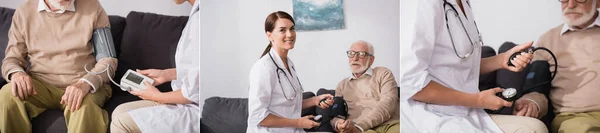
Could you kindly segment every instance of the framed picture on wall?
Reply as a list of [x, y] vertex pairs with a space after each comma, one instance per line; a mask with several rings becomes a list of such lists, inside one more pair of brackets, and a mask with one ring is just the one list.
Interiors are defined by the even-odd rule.
[[311, 31], [332, 30], [345, 29], [345, 24], [343, 8], [343, 4], [342, 0], [293, 0], [293, 15], [295, 20], [295, 24], [296, 30], [301, 31]]

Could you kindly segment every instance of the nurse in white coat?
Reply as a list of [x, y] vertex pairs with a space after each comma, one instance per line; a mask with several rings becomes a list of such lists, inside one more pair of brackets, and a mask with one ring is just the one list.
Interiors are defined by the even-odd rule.
[[[255, 63], [251, 69], [250, 74], [248, 112], [249, 110], [247, 133], [304, 133], [303, 128], [307, 129], [317, 126], [321, 124], [309, 119], [315, 116], [309, 116], [301, 117], [301, 113], [302, 109], [314, 106], [318, 106], [322, 108], [326, 108], [333, 104], [332, 95], [327, 94], [314, 97], [304, 100], [302, 98], [303, 89], [296, 72], [296, 68], [291, 60], [288, 56], [288, 52], [294, 48], [296, 37], [293, 18], [289, 14], [282, 11], [278, 11], [270, 14], [265, 21], [265, 31], [270, 43], [259, 60]], [[325, 102], [319, 103], [323, 99], [327, 99]]]
[[414, 20], [414, 29], [405, 28], [401, 30], [413, 30], [411, 35], [403, 37], [407, 43], [401, 44], [401, 52], [400, 97], [402, 132], [431, 133], [441, 132], [474, 133], [525, 132], [548, 132], [539, 120], [530, 117], [512, 116], [497, 116], [491, 117], [482, 109], [490, 109], [495, 110], [505, 106], [510, 106], [513, 104], [494, 95], [504, 90], [500, 88], [495, 88], [479, 92], [478, 86], [479, 75], [501, 69], [507, 69], [513, 71], [520, 71], [530, 62], [532, 55], [527, 53], [519, 55], [516, 59], [511, 61], [515, 66], [508, 67], [507, 63], [511, 54], [530, 47], [532, 43], [520, 45], [504, 53], [492, 57], [481, 59], [481, 48], [482, 42], [468, 0], [418, 0], [417, 11], [414, 19], [409, 18], [405, 20]]
[[[138, 72], [151, 78], [154, 80], [154, 84], [145, 83], [147, 87], [145, 91], [130, 91], [130, 93], [145, 100], [131, 102], [119, 105], [112, 114], [111, 132], [116, 133], [130, 132], [159, 133], [199, 133], [200, 129], [199, 86], [199, 18], [199, 3], [195, 0], [187, 0], [193, 6], [190, 12], [189, 18], [178, 43], [175, 55], [175, 60], [176, 68], [160, 70], [156, 69], [138, 70]], [[155, 86], [170, 81], [173, 91], [161, 93]], [[177, 4], [184, 3], [186, 0], [175, 0]]]

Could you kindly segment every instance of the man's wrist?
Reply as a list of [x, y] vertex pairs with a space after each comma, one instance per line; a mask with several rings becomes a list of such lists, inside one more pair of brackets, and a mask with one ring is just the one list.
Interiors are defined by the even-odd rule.
[[80, 89], [83, 89], [90, 92], [94, 90], [91, 84], [84, 80], [80, 80], [76, 83], [77, 85]]

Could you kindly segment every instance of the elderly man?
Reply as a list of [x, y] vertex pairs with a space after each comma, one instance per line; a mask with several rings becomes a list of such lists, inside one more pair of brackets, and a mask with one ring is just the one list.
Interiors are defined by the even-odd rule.
[[349, 118], [346, 120], [335, 118], [330, 121], [335, 131], [342, 132], [352, 133], [356, 132], [379, 133], [399, 133], [399, 104], [397, 83], [391, 71], [384, 67], [379, 67], [371, 68], [375, 58], [373, 46], [367, 42], [363, 41], [357, 41], [351, 45], [350, 49], [347, 53], [352, 73], [350, 77], [346, 78], [339, 83], [336, 89], [336, 96], [343, 96], [348, 105]]
[[[552, 132], [567, 132], [571, 133], [600, 132], [600, 99], [598, 99], [598, 88], [600, 85], [600, 79], [597, 75], [600, 71], [600, 55], [598, 42], [600, 42], [600, 19], [598, 16], [598, 7], [600, 7], [598, 0], [558, 0], [561, 2], [563, 15], [565, 23], [548, 31], [539, 38], [537, 45], [551, 50], [556, 54], [559, 64], [558, 73], [552, 83], [553, 86], [550, 92], [550, 99], [557, 115], [553, 121], [551, 128]], [[535, 60], [545, 60], [554, 66], [551, 55], [540, 52], [535, 55]], [[546, 105], [541, 105], [544, 110]]]
[[46, 109], [63, 109], [67, 127], [69, 132], [78, 133], [95, 133], [106, 132], [108, 121], [107, 112], [101, 108], [104, 103], [112, 94], [107, 74], [103, 73], [98, 75], [86, 73], [84, 66], [88, 65], [88, 69], [95, 72], [101, 72], [108, 69], [108, 73], [113, 74], [118, 61], [112, 56], [105, 57], [98, 54], [100, 49], [95, 49], [95, 54], [91, 48], [101, 44], [94, 44], [90, 42], [99, 42], [93, 38], [110, 38], [110, 36], [97, 36], [93, 32], [106, 32], [109, 23], [107, 15], [97, 0], [29, 0], [16, 9], [9, 32], [9, 39], [6, 51], [6, 55], [1, 68], [3, 77], [10, 82], [0, 89], [0, 133], [24, 133], [31, 132], [31, 125], [30, 120], [40, 114]]

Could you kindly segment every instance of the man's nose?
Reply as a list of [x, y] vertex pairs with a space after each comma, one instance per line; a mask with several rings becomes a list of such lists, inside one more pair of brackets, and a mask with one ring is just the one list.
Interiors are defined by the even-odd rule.
[[569, 0], [567, 4], [567, 8], [572, 9], [576, 7], [577, 7], [577, 3], [576, 0]]

